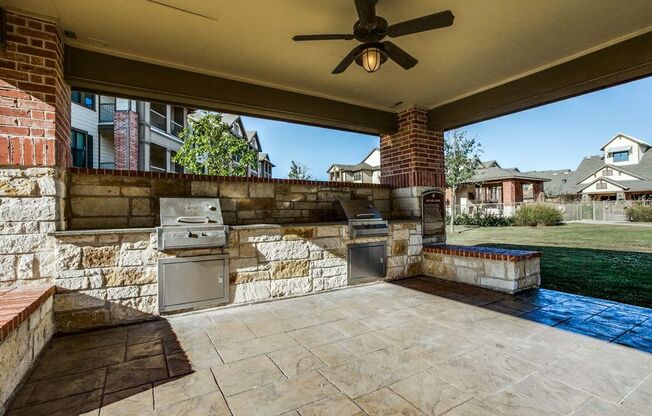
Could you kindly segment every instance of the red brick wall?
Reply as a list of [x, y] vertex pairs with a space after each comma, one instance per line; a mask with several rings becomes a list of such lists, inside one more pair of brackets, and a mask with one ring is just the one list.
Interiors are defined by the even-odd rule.
[[518, 202], [523, 202], [523, 186], [522, 182], [514, 180], [505, 180], [502, 187], [503, 193], [503, 205], [514, 205]]
[[70, 160], [70, 90], [63, 80], [63, 41], [56, 25], [50, 22], [17, 14], [12, 12], [7, 12], [7, 43], [5, 51], [0, 51], [0, 165], [51, 166], [68, 167]]
[[138, 170], [138, 154], [139, 150], [138, 141], [138, 116], [136, 112], [130, 111], [116, 111], [114, 114], [114, 135], [115, 157], [115, 169], [122, 170]]
[[443, 131], [429, 131], [427, 109], [414, 108], [398, 114], [398, 123], [399, 131], [392, 135], [382, 135], [380, 139], [381, 165], [381, 182], [395, 187], [411, 187], [416, 186], [445, 187], [444, 166], [444, 158]]

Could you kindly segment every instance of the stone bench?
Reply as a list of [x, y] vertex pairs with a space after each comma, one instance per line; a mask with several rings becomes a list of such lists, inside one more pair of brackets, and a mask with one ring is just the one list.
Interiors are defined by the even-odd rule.
[[432, 245], [423, 247], [423, 263], [422, 267], [424, 275], [470, 284], [508, 293], [512, 293], [540, 286], [540, 253], [535, 251], [515, 250], [478, 246], [438, 245]]
[[4, 414], [7, 405], [15, 390], [29, 371], [43, 349], [54, 333], [53, 304], [54, 286], [35, 286], [33, 287], [0, 289], [0, 414]]

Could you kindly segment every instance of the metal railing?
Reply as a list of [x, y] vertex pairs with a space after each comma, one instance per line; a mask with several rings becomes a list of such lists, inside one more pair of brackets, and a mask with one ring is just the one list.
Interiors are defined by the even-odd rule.
[[99, 168], [102, 169], [107, 169], [114, 170], [115, 168], [115, 163], [113, 162], [100, 162], [99, 164]]
[[114, 113], [116, 108], [115, 103], [99, 103], [99, 123], [108, 122], [113, 122]]
[[163, 115], [152, 109], [150, 109], [150, 125], [164, 132], [167, 132], [167, 119], [165, 115]]

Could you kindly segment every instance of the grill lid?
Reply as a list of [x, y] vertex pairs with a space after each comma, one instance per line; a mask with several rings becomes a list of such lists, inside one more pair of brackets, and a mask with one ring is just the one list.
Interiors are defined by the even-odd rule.
[[160, 198], [160, 214], [161, 226], [171, 226], [198, 225], [202, 224], [209, 225], [223, 225], [223, 221], [219, 198]]
[[367, 200], [341, 200], [339, 202], [347, 220], [383, 220], [381, 215], [373, 203]]

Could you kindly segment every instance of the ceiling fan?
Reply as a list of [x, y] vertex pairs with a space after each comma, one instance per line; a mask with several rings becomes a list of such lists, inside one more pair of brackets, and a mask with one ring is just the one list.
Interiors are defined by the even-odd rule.
[[418, 60], [390, 41], [382, 41], [386, 36], [393, 38], [450, 26], [453, 24], [454, 16], [450, 10], [428, 15], [391, 25], [382, 17], [376, 15], [375, 7], [378, 0], [354, 0], [359, 20], [353, 26], [353, 34], [333, 34], [299, 35], [293, 37], [293, 41], [340, 40], [357, 40], [362, 43], [353, 49], [331, 73], [338, 74], [344, 72], [354, 61], [368, 72], [375, 72], [390, 58], [406, 70], [416, 66]]

